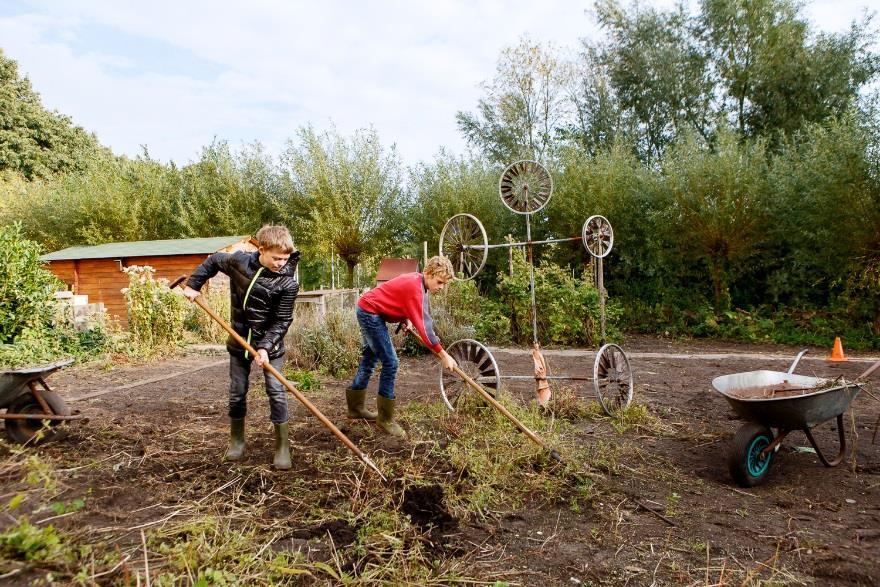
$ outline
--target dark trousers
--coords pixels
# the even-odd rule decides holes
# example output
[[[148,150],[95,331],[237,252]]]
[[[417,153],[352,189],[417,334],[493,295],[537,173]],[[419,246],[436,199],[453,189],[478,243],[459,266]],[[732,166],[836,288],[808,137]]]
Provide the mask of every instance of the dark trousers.
[[[229,417],[238,419],[247,416],[247,395],[249,388],[249,376],[251,369],[252,361],[236,355],[230,355]],[[264,371],[265,387],[270,402],[270,419],[275,424],[282,424],[288,421],[287,393],[285,387],[274,377],[268,371]],[[284,354],[276,359],[270,360],[270,364],[280,372],[284,362]]]
[[[351,388],[357,390],[366,389],[377,362],[382,362],[382,369],[380,374],[378,394],[388,399],[395,399],[394,388],[399,362],[388,331],[387,325],[382,317],[365,311],[358,307],[356,313],[362,336],[362,357]]]

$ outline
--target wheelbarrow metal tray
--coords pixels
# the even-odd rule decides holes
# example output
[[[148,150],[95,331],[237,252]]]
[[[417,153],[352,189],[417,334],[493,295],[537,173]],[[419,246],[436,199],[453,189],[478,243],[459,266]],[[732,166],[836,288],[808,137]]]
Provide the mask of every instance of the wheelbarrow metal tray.
[[[759,370],[716,377],[712,382],[713,388],[724,396],[735,412],[744,419],[760,423],[768,427],[787,430],[808,429],[845,412],[862,389],[859,385],[851,383],[820,389],[814,392],[796,396],[745,399],[730,394],[739,390],[771,386],[784,383],[800,388],[820,387],[829,383],[829,379],[820,378],[766,370]]]
[[[22,393],[27,391],[27,387],[30,382],[36,381],[61,368],[69,365],[73,363],[74,359],[64,359],[48,364],[23,368],[6,370],[0,371],[0,407],[8,406],[14,400]]]

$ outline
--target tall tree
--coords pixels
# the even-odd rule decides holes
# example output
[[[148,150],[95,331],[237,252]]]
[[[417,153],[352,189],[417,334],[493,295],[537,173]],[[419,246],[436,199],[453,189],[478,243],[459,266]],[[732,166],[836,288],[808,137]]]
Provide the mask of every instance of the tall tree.
[[[871,49],[870,19],[852,25],[848,33],[813,35],[808,23],[801,13],[801,5],[793,0],[702,0],[699,20],[706,49],[719,76],[724,110],[743,136],[790,134],[807,123],[818,122],[843,114],[857,100],[860,88],[876,76],[880,62]]]
[[[363,258],[393,252],[405,228],[404,220],[407,210],[407,202],[402,188],[400,163],[393,147],[386,153],[375,130],[360,130],[348,139],[333,131],[319,136],[310,126],[300,129],[298,143],[289,140],[284,158],[293,188],[303,196],[304,209],[299,219],[297,233],[318,252],[329,255],[337,254],[347,265],[349,287],[354,284],[354,269]]]
[[[704,262],[709,270],[716,313],[730,307],[729,284],[731,276],[741,271],[746,260],[760,251],[766,243],[769,189],[766,151],[762,141],[741,143],[737,134],[731,130],[722,128],[714,149],[709,149],[692,135],[685,135],[664,156],[662,170],[672,200],[666,208],[668,239],[677,249],[680,255]]]
[[[608,69],[602,61],[600,48],[585,43],[583,51],[569,66],[572,73],[566,77],[565,91],[571,107],[571,120],[562,130],[561,136],[571,142],[589,155],[595,155],[603,150],[611,148],[619,139],[630,140],[635,136],[635,125],[633,116],[622,108],[609,74]]]
[[[679,5],[674,11],[642,10],[636,4],[630,12],[625,12],[615,0],[600,0],[595,4],[599,23],[607,32],[609,38],[602,51],[602,59],[608,69],[611,84],[622,108],[631,113],[638,125],[639,135],[639,152],[647,161],[655,161],[682,130],[691,129],[707,137],[710,130],[712,85],[706,57],[692,33],[691,22],[683,6]]]
[[[19,75],[17,63],[5,55],[0,48],[0,171],[9,170],[20,173],[28,179],[42,178],[73,169],[82,169],[90,152],[99,148],[96,138],[73,124],[69,118],[56,112],[49,112],[43,107],[39,96],[33,89],[29,80]]]
[[[479,100],[476,113],[460,112],[456,115],[459,128],[468,141],[493,161],[504,164],[520,158],[541,160],[550,155],[558,129],[565,125],[568,106],[563,90],[567,70],[552,53],[551,49],[532,42],[527,38],[522,38],[518,45],[503,50],[498,61],[495,77],[488,83],[482,84],[487,96]]]

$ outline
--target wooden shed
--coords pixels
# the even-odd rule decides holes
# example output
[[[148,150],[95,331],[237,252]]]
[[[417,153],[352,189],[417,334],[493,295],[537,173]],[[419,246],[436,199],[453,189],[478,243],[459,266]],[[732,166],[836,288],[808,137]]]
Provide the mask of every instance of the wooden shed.
[[[379,285],[401,274],[410,273],[419,271],[419,260],[410,258],[382,258],[376,278],[376,285]]]
[[[117,318],[124,326],[127,322],[126,300],[121,290],[128,286],[128,277],[122,270],[132,265],[149,266],[155,268],[155,277],[173,280],[181,275],[190,273],[209,255],[215,252],[230,252],[238,250],[252,251],[258,249],[250,236],[229,236],[223,237],[180,239],[111,243],[93,246],[77,246],[50,253],[41,257],[53,274],[66,283],[74,294],[88,296],[89,303],[103,303],[109,316]]]

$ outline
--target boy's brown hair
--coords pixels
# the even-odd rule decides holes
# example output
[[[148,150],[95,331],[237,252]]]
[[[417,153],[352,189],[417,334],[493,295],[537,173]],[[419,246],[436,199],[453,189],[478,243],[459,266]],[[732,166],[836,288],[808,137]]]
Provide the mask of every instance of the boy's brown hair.
[[[437,255],[429,259],[425,265],[423,272],[427,277],[438,277],[450,281],[454,280],[455,274],[451,261],[445,256]]]
[[[289,231],[286,227],[278,225],[265,225],[254,235],[259,247],[268,250],[278,250],[285,254],[291,254],[295,250],[292,237]]]

